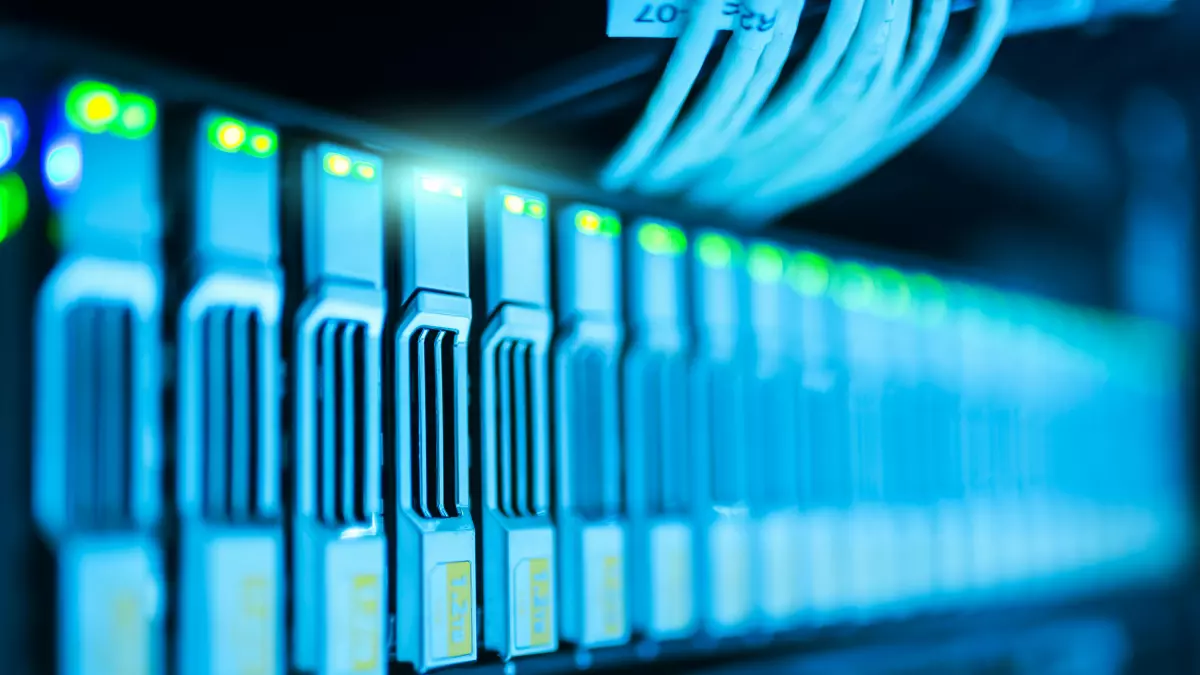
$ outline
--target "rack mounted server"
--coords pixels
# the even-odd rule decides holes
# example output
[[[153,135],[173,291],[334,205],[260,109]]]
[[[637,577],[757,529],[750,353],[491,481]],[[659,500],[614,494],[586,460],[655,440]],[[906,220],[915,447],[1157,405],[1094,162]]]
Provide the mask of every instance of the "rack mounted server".
[[[705,221],[686,226],[529,172],[422,170],[436,159],[383,133],[120,65],[82,74],[67,51],[28,66],[36,76],[0,81],[0,269],[6,334],[26,357],[0,386],[22,406],[5,418],[5,439],[32,481],[3,537],[20,543],[24,596],[2,608],[29,638],[8,659],[18,673],[385,674],[391,662],[419,671],[478,662],[585,664],[618,654],[704,649],[703,645],[1024,602],[1062,601],[1173,574],[1188,555],[1181,336],[1170,326],[1005,292],[860,254],[767,239],[742,239]]]

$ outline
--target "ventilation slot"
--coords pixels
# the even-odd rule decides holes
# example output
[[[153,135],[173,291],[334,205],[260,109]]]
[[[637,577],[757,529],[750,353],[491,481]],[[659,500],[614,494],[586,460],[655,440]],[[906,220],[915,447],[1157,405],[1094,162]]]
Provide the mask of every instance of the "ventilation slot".
[[[648,360],[638,374],[644,401],[647,409],[643,415],[642,444],[648,506],[655,513],[668,514],[685,512],[690,503],[689,481],[692,471],[692,458],[687,446],[687,429],[686,408],[688,394],[686,384],[686,365],[682,359],[662,356]]]
[[[762,506],[769,508],[783,508],[795,503],[799,498],[800,469],[797,463],[796,450],[798,443],[799,417],[802,413],[798,395],[800,384],[788,375],[778,374],[772,377],[759,380],[755,389],[756,397],[749,408],[753,421],[750,431],[754,440],[752,447],[758,449],[764,461],[751,468],[754,483],[761,486]]]
[[[111,305],[92,305],[75,308],[66,318],[67,352],[64,367],[68,376],[67,407],[62,423],[66,429],[69,513],[73,523],[86,527],[122,525],[132,520],[133,449],[135,434],[133,417],[135,388],[134,381],[133,318],[130,308]]]
[[[570,457],[575,508],[587,516],[598,517],[612,515],[619,512],[621,505],[621,469],[614,436],[617,432],[610,421],[617,419],[609,407],[615,404],[611,399],[605,376],[607,369],[611,367],[605,353],[595,349],[583,349],[572,354],[569,370],[570,434]]]
[[[329,321],[321,326],[317,335],[316,356],[317,387],[316,408],[313,412],[316,425],[316,493],[319,521],[331,525],[366,524],[368,511],[366,477],[370,472],[367,462],[367,383],[366,352],[367,326],[361,323]]]
[[[201,321],[202,345],[199,368],[203,375],[201,390],[202,417],[200,446],[203,452],[204,508],[206,516],[220,520],[238,521],[251,520],[261,515],[259,486],[265,477],[261,475],[262,434],[264,430],[261,373],[263,349],[261,318],[256,310],[241,308],[221,308],[208,311]]]
[[[497,454],[499,507],[504,515],[514,517],[538,515],[546,510],[545,505],[536,503],[536,476],[547,475],[546,467],[541,466],[536,441],[535,412],[539,403],[534,397],[533,366],[533,344],[527,341],[507,340],[500,344],[495,352],[496,392],[497,397],[495,450]]]
[[[711,487],[713,500],[716,504],[731,505],[743,503],[748,498],[750,453],[761,449],[749,448],[744,441],[746,432],[745,426],[746,404],[744,393],[744,384],[739,373],[730,365],[712,366],[707,383],[708,403],[709,449],[712,461]],[[754,464],[761,466],[760,458],[755,458]]]
[[[818,507],[845,507],[853,503],[854,479],[850,441],[849,403],[847,391],[831,378],[823,378],[819,386],[805,388],[803,393],[807,431],[802,437],[801,473],[804,496],[809,504]]]
[[[458,445],[457,430],[455,341],[456,332],[424,327],[418,330],[410,343],[412,423],[413,503],[418,513],[427,518],[446,518],[458,516],[457,451]]]

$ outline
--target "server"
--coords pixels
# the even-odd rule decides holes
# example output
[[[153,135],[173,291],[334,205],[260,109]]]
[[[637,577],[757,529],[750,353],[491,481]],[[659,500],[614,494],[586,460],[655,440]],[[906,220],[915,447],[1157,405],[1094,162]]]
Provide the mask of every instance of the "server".
[[[849,541],[844,524],[851,494],[852,468],[849,451],[848,376],[843,350],[845,327],[842,312],[833,300],[834,262],[828,257],[812,250],[802,250],[792,256],[787,269],[788,281],[794,292],[791,315],[798,335],[801,384],[799,458],[801,516],[797,528],[796,539],[803,548],[803,564],[799,567],[802,583],[807,591],[801,619],[807,624],[821,626],[844,619],[849,605]]]
[[[858,261],[844,261],[835,266],[833,293],[835,302],[842,308],[845,324],[845,354],[848,370],[848,411],[851,427],[849,453],[853,474],[850,504],[845,525],[850,541],[849,555],[850,599],[859,618],[875,618],[891,598],[896,573],[894,552],[895,532],[886,499],[883,409],[884,392],[887,384],[886,338],[873,306],[878,300],[878,290],[871,269]]]
[[[750,506],[757,525],[756,557],[758,566],[753,575],[758,579],[756,604],[767,629],[784,629],[794,624],[801,608],[803,576],[796,572],[803,558],[793,535],[799,527],[799,508],[800,382],[798,362],[788,350],[789,338],[796,338],[785,321],[792,298],[785,277],[788,256],[783,249],[769,242],[755,241],[747,249],[747,273],[749,280],[748,320],[753,334],[754,361],[751,384],[748,391],[748,448],[758,460],[752,468]]]
[[[619,424],[618,366],[624,335],[621,313],[620,221],[615,213],[589,206],[572,205],[560,212],[555,226],[556,334],[553,350],[555,477],[554,517],[559,533],[561,632],[564,639],[582,647],[622,644],[629,639],[627,571],[627,527],[622,482],[623,460]]]
[[[966,587],[969,571],[969,556],[966,523],[962,508],[964,464],[960,444],[962,427],[960,390],[962,358],[961,336],[950,310],[948,289],[943,281],[927,273],[916,273],[908,278],[917,347],[916,357],[921,363],[920,404],[924,409],[918,413],[928,426],[922,438],[928,460],[928,496],[921,501],[929,512],[931,533],[929,597],[918,606],[935,609],[956,605]]]
[[[872,305],[878,331],[887,338],[882,357],[884,372],[881,412],[883,435],[883,490],[890,527],[894,534],[896,556],[891,587],[883,589],[882,603],[891,613],[906,615],[921,607],[931,594],[933,538],[930,475],[938,460],[929,454],[936,445],[929,436],[935,399],[925,395],[928,370],[920,345],[919,324],[916,319],[914,292],[908,276],[893,267],[873,267],[872,271],[876,298]]]
[[[390,543],[392,591],[396,630],[395,658],[422,670],[476,659],[476,539],[469,509],[468,476],[466,349],[472,312],[469,296],[468,217],[463,185],[459,180],[418,171],[400,172],[397,191],[400,209],[399,273],[393,286],[388,373],[392,406],[384,414],[389,424],[387,457],[395,489]]]
[[[291,644],[293,667],[303,672],[336,675],[386,672],[387,638],[386,552],[382,518],[382,339],[385,311],[384,272],[384,204],[381,161],[378,157],[322,142],[306,147],[301,158],[301,256],[291,271],[298,279],[291,339],[291,457],[294,503],[290,521],[290,547],[292,579]]]
[[[190,140],[191,196],[185,221],[187,258],[182,287],[187,290],[177,314],[177,386],[176,497],[178,516],[178,672],[193,675],[219,675],[232,672],[283,673],[284,567],[280,473],[280,324],[283,307],[283,277],[279,266],[278,225],[278,170],[275,133],[264,126],[244,123],[219,112],[204,112],[194,123]]]
[[[557,650],[556,574],[557,569],[555,531],[550,518],[550,466],[548,358],[553,320],[550,311],[549,276],[549,237],[547,199],[542,194],[505,187],[492,187],[484,204],[483,261],[484,292],[486,325],[481,334],[479,361],[479,469],[481,477],[483,542],[482,577],[485,645],[505,658]]]
[[[689,444],[688,371],[691,337],[688,319],[687,236],[679,226],[662,220],[640,219],[633,224],[633,236],[624,238],[629,283],[626,288],[625,317],[629,333],[623,364],[621,405],[626,456],[626,493],[630,527],[631,609],[633,629],[651,640],[679,639],[692,634],[698,626],[695,573],[698,544],[689,514],[694,493],[693,475],[698,465]]]
[[[157,538],[162,512],[161,346],[162,270],[159,253],[162,232],[156,102],[142,92],[89,80],[77,80],[60,90],[45,129],[41,164],[60,256],[37,296],[34,453],[34,517],[55,556],[57,596],[57,672],[66,674],[157,673],[164,667],[164,603],[163,544]]]
[[[694,412],[693,445],[701,469],[695,474],[694,520],[702,535],[701,600],[703,627],[710,635],[721,636],[740,634],[751,629],[756,618],[756,594],[754,552],[756,537],[750,514],[752,455],[748,430],[753,347],[747,308],[748,289],[745,250],[741,243],[726,234],[708,230],[697,235],[691,258],[695,283],[693,315],[696,345],[691,371],[691,407]]]

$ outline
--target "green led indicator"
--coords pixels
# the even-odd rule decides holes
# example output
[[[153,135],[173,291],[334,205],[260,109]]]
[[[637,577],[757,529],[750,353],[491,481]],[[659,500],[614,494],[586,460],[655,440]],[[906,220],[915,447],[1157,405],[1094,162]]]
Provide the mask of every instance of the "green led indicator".
[[[2,242],[19,230],[24,222],[28,209],[28,195],[25,184],[19,175],[15,173],[7,173],[0,176],[0,242]]]
[[[76,84],[68,92],[65,103],[65,111],[69,122],[76,128],[84,132],[96,134],[103,133],[117,117],[120,111],[118,99],[120,95],[118,89],[110,85],[93,81],[84,81]]]
[[[248,130],[249,140],[245,148],[246,152],[254,157],[265,158],[274,155],[278,146],[278,138],[276,132],[262,128],[252,128]]]
[[[543,219],[546,215],[546,206],[544,202],[533,200],[526,200],[524,206],[523,212],[526,216],[537,219]]]
[[[597,234],[609,237],[619,236],[621,229],[621,223],[617,217],[610,215],[602,216],[594,211],[585,209],[577,212],[575,218],[575,226],[578,232],[587,235],[593,235]]]
[[[714,233],[706,233],[699,236],[696,241],[696,253],[699,259],[705,266],[715,268],[725,268],[733,264],[741,249],[740,244],[730,237]]]
[[[827,257],[811,251],[801,251],[793,256],[789,263],[787,273],[789,281],[793,288],[802,295],[815,297],[823,295],[829,291],[832,275],[833,262]]]
[[[910,276],[908,280],[908,285],[915,307],[917,318],[928,324],[935,324],[943,320],[947,314],[948,300],[946,288],[940,280],[928,274],[921,273]]]
[[[140,94],[120,92],[117,88],[107,84],[93,81],[86,81],[75,84],[68,92],[65,103],[65,113],[70,124],[81,131],[95,134],[110,132],[119,137],[134,140],[144,138],[154,130],[157,122],[157,106],[153,99]]]
[[[228,117],[218,117],[209,124],[208,137],[211,144],[218,149],[230,153],[236,153],[242,148],[246,139],[246,128],[242,122]]]
[[[673,226],[668,226],[657,223],[644,223],[638,231],[637,240],[641,248],[652,255],[673,256],[681,255],[686,251],[687,245],[686,236],[680,228]]]
[[[902,316],[911,309],[912,301],[911,292],[904,274],[894,268],[884,267],[875,270],[874,279],[874,285],[878,292],[875,295],[875,306],[880,314],[893,318]]]
[[[834,300],[846,310],[855,311],[863,311],[871,305],[875,290],[871,274],[865,266],[857,263],[845,263],[835,267],[832,286]]]
[[[374,180],[376,176],[376,170],[374,165],[366,162],[358,161],[353,164],[352,172],[355,178],[360,180],[369,182]]]
[[[783,278],[785,267],[783,251],[778,246],[762,243],[756,243],[751,245],[748,252],[747,269],[749,275],[754,281],[764,284],[776,284]]]
[[[148,135],[154,130],[157,120],[157,107],[154,101],[148,97],[139,94],[123,93],[120,97],[120,112],[111,128],[112,133],[123,138],[134,140],[142,138]]]
[[[599,233],[608,237],[616,237],[620,235],[621,231],[621,222],[616,216],[605,216],[601,218],[599,229]]]

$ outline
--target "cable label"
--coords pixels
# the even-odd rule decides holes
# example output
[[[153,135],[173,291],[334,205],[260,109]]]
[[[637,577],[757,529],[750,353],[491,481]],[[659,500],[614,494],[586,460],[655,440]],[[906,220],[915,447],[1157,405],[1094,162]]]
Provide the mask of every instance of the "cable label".
[[[607,33],[609,37],[618,38],[632,37],[643,38],[675,38],[681,35],[692,14],[695,0],[661,0],[653,3],[642,0],[610,0]],[[778,15],[778,10],[768,14],[756,11],[748,0],[727,0],[721,7],[721,16],[716,25],[717,30],[734,30],[764,33],[773,31]]]

